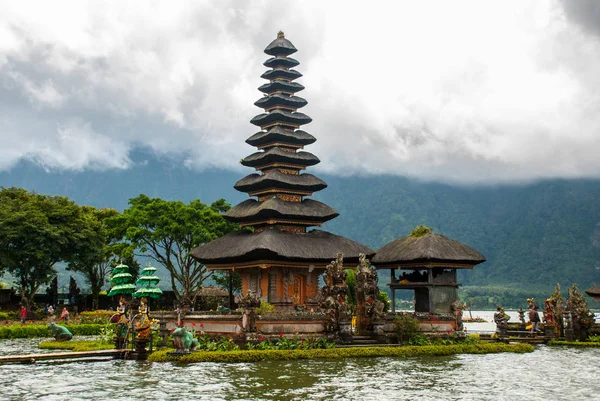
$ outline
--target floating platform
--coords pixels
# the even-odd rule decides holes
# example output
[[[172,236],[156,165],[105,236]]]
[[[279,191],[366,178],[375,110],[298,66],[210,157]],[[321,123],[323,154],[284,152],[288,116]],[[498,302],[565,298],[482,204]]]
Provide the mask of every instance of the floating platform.
[[[90,358],[107,357],[127,359],[128,354],[132,351],[123,349],[116,349],[114,350],[102,350],[90,351],[72,352],[50,353],[37,354],[0,356],[0,364],[19,363],[33,363],[44,360],[64,360],[82,358]]]

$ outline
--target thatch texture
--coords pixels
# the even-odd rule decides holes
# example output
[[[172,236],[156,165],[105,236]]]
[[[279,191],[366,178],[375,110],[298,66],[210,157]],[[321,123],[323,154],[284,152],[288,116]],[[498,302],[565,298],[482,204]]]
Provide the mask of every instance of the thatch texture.
[[[302,77],[301,73],[295,70],[285,69],[273,69],[267,71],[261,75],[261,78],[269,80],[283,79],[286,80],[293,80]]]
[[[328,187],[325,182],[311,174],[304,174],[296,175],[284,174],[277,170],[271,170],[263,174],[251,174],[238,181],[233,188],[242,192],[251,192],[263,189],[275,188],[284,189],[292,189],[306,191],[318,191]]]
[[[216,296],[225,297],[229,296],[228,291],[219,287],[213,286],[210,286],[206,287],[202,287],[202,288],[198,290],[196,294],[199,296]]]
[[[297,52],[297,50],[293,44],[281,34],[265,48],[264,52],[269,55],[274,56],[286,56]]]
[[[269,68],[291,68],[296,66],[300,64],[296,59],[289,57],[271,57],[264,62],[263,65]]]
[[[256,152],[241,160],[241,164],[250,167],[255,167],[278,162],[296,165],[304,167],[318,164],[320,161],[316,156],[311,153],[303,151],[293,152],[284,151],[278,147],[273,147],[264,152],[262,151]]]
[[[296,125],[294,126],[304,125],[312,122],[312,118],[305,114],[300,112],[292,112],[285,110],[274,109],[267,113],[262,113],[254,117],[250,122],[255,125],[261,127],[271,124],[276,123],[280,123],[284,125]]]
[[[344,253],[344,260],[347,264],[358,262],[358,253],[364,253],[369,257],[375,252],[367,247],[349,239],[319,230],[313,230],[307,233],[296,233],[280,231],[276,227],[260,232],[241,231],[230,233],[223,237],[196,248],[191,253],[194,258],[205,264],[218,264],[231,263],[234,268],[235,264],[257,260],[298,261],[319,263],[318,262],[328,263],[335,258],[337,252]]]
[[[600,284],[597,285],[587,290],[585,290],[585,293],[596,300],[600,300]]]
[[[261,92],[269,94],[270,93],[279,92],[294,93],[302,91],[305,87],[300,84],[295,82],[277,81],[266,83],[262,85],[258,88]]]
[[[282,200],[275,196],[261,202],[254,199],[249,199],[239,204],[232,208],[223,215],[227,220],[239,223],[257,221],[270,218],[279,218],[292,220],[325,222],[340,215],[334,209],[321,202],[314,200],[306,199],[301,202],[290,202]]]
[[[476,265],[485,261],[485,257],[475,250],[459,242],[438,234],[431,232],[422,236],[405,236],[397,239],[379,249],[371,262],[378,267],[385,265],[389,266],[394,265],[412,264],[422,262],[445,262],[463,264],[467,267]]]
[[[278,94],[274,94],[269,96],[264,96],[255,102],[254,105],[261,108],[268,108],[276,106],[286,106],[290,108],[298,109],[304,107],[307,103],[307,101],[301,97],[297,96],[293,96]]]
[[[266,144],[280,142],[302,145],[307,145],[315,142],[316,138],[312,135],[302,130],[290,130],[279,126],[275,126],[266,131],[261,131],[256,133],[247,139],[245,142],[253,146],[261,146]]]

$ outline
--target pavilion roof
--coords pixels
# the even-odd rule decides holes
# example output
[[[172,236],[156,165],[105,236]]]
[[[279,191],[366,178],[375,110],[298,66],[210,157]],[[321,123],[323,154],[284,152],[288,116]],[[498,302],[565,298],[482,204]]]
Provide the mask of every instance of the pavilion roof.
[[[600,300],[600,284],[597,285],[587,290],[585,290],[585,293],[591,297],[597,300]]]
[[[485,261],[485,257],[475,250],[457,241],[436,233],[430,232],[422,236],[416,236],[410,235],[399,238],[391,242],[379,249],[371,261],[376,267],[388,267],[422,263],[426,264],[431,262],[450,263],[465,265],[464,267],[471,267]]]
[[[223,215],[227,220],[238,223],[260,221],[260,220],[277,218],[287,220],[293,220],[317,222],[321,223],[337,217],[339,214],[334,209],[323,203],[312,199],[305,199],[300,202],[291,202],[285,201],[276,196],[274,196],[262,201],[258,201],[254,199],[249,199],[235,206],[229,210]]]
[[[338,252],[343,253],[345,262],[351,263],[358,262],[359,253],[363,253],[369,257],[374,254],[373,250],[352,240],[321,230],[314,230],[304,233],[281,231],[276,227],[270,227],[260,232],[251,232],[246,230],[233,232],[194,249],[191,254],[196,259],[202,263],[209,265],[213,264],[230,264],[234,268],[238,264],[259,260],[270,260],[309,263],[328,263],[333,260]]]
[[[253,192],[259,190],[272,188],[291,189],[307,191],[318,191],[327,187],[327,184],[322,180],[311,174],[302,174],[296,175],[284,174],[279,171],[274,169],[268,171],[263,174],[251,174],[238,181],[234,186],[235,189],[242,192]]]
[[[253,146],[262,146],[271,143],[282,142],[301,145],[307,145],[315,142],[316,138],[312,135],[302,130],[296,130],[286,129],[280,126],[275,126],[266,131],[260,131],[248,138],[245,142]]]

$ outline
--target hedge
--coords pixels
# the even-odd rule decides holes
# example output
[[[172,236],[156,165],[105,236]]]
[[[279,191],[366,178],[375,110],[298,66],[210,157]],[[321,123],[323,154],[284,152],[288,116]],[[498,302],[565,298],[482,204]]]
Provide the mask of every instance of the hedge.
[[[0,339],[32,338],[41,337],[51,337],[47,325],[37,324],[32,324],[22,325],[16,324],[18,325],[0,326]],[[72,325],[68,324],[63,326],[67,328],[73,335],[85,336],[90,335],[99,335],[101,328],[106,327],[106,325],[96,324],[82,324]]]
[[[207,362],[256,362],[266,360],[291,360],[325,358],[333,359],[351,357],[398,357],[421,356],[444,356],[458,354],[481,354],[507,352],[522,353],[534,351],[533,345],[526,344],[484,343],[486,344],[462,344],[439,346],[418,346],[384,347],[345,348],[302,350],[266,350],[215,352],[200,351],[180,356],[166,355],[174,350],[168,350],[158,351],[151,354],[148,360],[154,362],[175,362],[184,363]]]
[[[50,340],[41,342],[38,346],[41,349],[65,349],[75,351],[88,351],[99,350],[114,349],[114,344],[100,341],[101,340],[91,341],[86,340],[82,340],[60,341]]]
[[[552,340],[548,342],[548,345],[553,346],[569,346],[588,347],[600,347],[600,342],[587,342],[573,341],[573,342],[557,340]]]

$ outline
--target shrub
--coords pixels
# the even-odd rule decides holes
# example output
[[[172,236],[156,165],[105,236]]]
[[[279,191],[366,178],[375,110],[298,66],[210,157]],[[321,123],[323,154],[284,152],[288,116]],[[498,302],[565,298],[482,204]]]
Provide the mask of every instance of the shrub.
[[[11,315],[7,312],[0,312],[0,320],[9,320],[11,319]]]
[[[18,324],[19,325],[0,326],[0,339],[30,338],[43,337],[50,337],[47,325],[37,324],[28,324],[24,325]],[[88,335],[99,335],[101,330],[106,325],[92,324],[70,324],[64,325],[73,335],[87,336]]]
[[[93,311],[89,311],[81,312],[78,317],[80,323],[97,324],[104,324],[108,323],[111,316],[115,314],[115,311],[101,310],[97,310]]]
[[[269,313],[275,312],[275,306],[267,302],[261,301],[260,304],[260,306],[256,308],[256,314],[260,314]]]
[[[412,338],[419,334],[418,332],[419,322],[415,317],[410,314],[403,314],[396,317],[394,321],[394,327],[397,334],[399,342],[403,344],[409,343]]]
[[[465,345],[435,346],[416,347],[418,346],[388,347],[344,348],[301,350],[262,350],[218,352],[196,352],[180,356],[170,356],[166,354],[170,351],[158,351],[150,355],[149,360],[155,362],[169,362],[189,363],[202,362],[254,362],[266,360],[290,360],[324,358],[334,359],[348,357],[398,357],[421,356],[444,356],[456,354],[478,354],[507,352],[524,353],[533,351],[533,346],[528,344],[485,343],[487,344]]]

